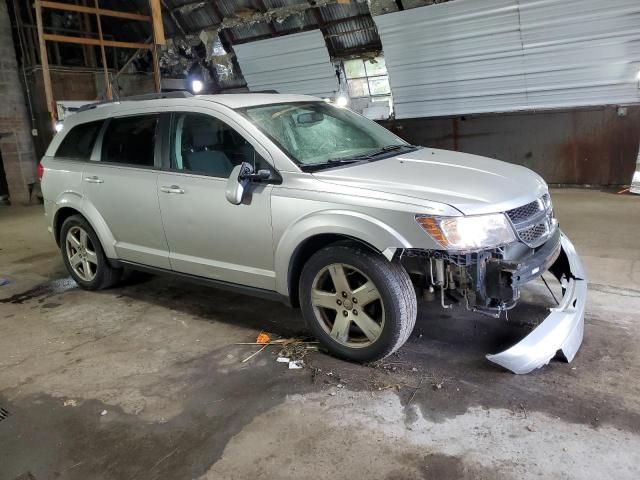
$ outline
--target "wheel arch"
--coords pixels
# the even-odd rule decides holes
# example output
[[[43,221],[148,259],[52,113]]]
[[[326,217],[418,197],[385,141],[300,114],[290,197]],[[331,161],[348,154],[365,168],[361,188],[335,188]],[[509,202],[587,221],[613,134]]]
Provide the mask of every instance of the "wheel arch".
[[[289,290],[289,294],[290,304],[294,307],[299,307],[299,281],[302,271],[304,265],[313,254],[323,248],[336,243],[347,242],[362,246],[371,251],[377,253],[382,253],[367,242],[357,238],[341,234],[329,233],[313,235],[306,239],[296,248],[291,259],[287,276],[287,282]]]
[[[302,269],[306,261],[317,251],[331,244],[342,241],[348,241],[360,245],[373,252],[384,255],[390,261],[396,248],[408,247],[409,243],[396,231],[376,219],[360,213],[351,211],[325,211],[300,219],[285,231],[277,245],[275,256],[277,287],[278,293],[287,296],[293,306],[298,306],[298,283]]]
[[[71,216],[76,215],[82,216],[90,225],[96,233],[99,239],[106,256],[109,258],[117,258],[115,250],[115,240],[105,221],[95,208],[91,205],[81,201],[77,201],[73,198],[63,198],[57,204],[57,208],[55,212],[52,225],[53,229],[53,233],[57,244],[60,246],[60,231],[65,220]]]

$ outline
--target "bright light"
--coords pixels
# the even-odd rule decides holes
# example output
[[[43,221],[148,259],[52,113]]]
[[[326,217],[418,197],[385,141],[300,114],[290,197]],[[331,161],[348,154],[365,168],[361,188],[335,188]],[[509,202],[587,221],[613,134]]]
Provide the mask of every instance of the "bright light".
[[[639,83],[640,81],[640,72],[639,70],[636,76],[636,79]]]
[[[349,103],[347,97],[343,95],[341,95],[337,97],[335,102],[338,107],[346,107],[348,104]]]
[[[469,250],[493,247],[516,241],[515,235],[504,214],[490,214],[486,215],[451,217],[442,217],[416,216],[416,219],[425,231],[444,247],[454,250]]]
[[[204,86],[203,82],[200,80],[193,80],[191,83],[191,88],[193,92],[197,94],[197,93],[201,92]]]
[[[54,128],[56,132],[58,132],[62,131],[64,127],[63,122],[58,121],[57,123],[56,121]]]

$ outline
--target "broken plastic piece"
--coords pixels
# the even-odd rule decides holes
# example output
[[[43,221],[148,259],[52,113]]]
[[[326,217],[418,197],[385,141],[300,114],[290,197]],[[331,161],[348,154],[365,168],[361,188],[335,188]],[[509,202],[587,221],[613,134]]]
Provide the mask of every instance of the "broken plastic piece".
[[[548,364],[558,351],[562,352],[567,362],[571,362],[575,356],[583,340],[584,319],[587,291],[587,283],[584,269],[572,243],[562,233],[561,240],[562,252],[550,269],[562,284],[564,289],[564,294],[559,306],[555,308],[550,308],[551,312],[541,324],[522,340],[503,352],[493,355],[486,355],[487,359],[517,374],[524,374]],[[563,283],[563,278],[569,280]]]
[[[303,360],[294,360],[289,362],[289,369],[301,369],[304,367],[304,363]]]
[[[263,332],[260,332],[256,339],[256,343],[261,344],[266,344],[270,342],[270,337],[267,333]]]

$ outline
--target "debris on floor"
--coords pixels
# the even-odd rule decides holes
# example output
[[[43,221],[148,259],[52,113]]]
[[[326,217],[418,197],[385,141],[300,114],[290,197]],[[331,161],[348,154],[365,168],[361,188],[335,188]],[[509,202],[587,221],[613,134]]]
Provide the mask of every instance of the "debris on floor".
[[[66,406],[76,407],[77,405],[77,401],[74,399],[68,399],[63,402],[63,406],[68,407]]]
[[[266,349],[266,347],[270,344],[266,343],[257,351],[250,355],[244,359],[243,359],[241,363],[245,363],[251,359],[256,356],[264,350]]]
[[[100,414],[102,416],[103,416],[107,415],[108,411],[106,410],[102,410]]]
[[[300,369],[304,367],[304,363],[303,358],[311,351],[317,351],[317,342],[313,341],[307,341],[303,338],[283,338],[272,340],[269,334],[262,332],[256,337],[256,342],[245,343],[238,343],[235,345],[248,345],[261,346],[261,348],[244,359],[241,363],[245,363],[270,346],[280,346],[281,348],[277,355],[276,361],[280,363],[289,363],[289,369]]]
[[[260,332],[256,339],[256,343],[259,344],[268,344],[270,341],[271,340],[269,335],[268,334],[264,332]]]
[[[304,361],[302,360],[291,360],[293,361],[289,361],[289,369],[302,369],[304,366]]]
[[[6,278],[0,278],[0,286],[4,286],[10,283],[10,280]]]

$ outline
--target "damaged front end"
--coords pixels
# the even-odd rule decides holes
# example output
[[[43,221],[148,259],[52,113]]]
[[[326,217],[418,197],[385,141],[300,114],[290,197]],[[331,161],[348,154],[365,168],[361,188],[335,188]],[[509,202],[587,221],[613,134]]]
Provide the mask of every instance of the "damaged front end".
[[[564,294],[543,322],[521,341],[501,353],[486,355],[489,360],[517,374],[527,373],[546,364],[560,351],[567,361],[571,362],[582,342],[587,283],[583,267],[571,241],[556,227],[542,244],[534,247],[521,242],[506,246],[483,251],[467,253],[451,253],[446,251],[404,250],[402,254],[402,263],[410,273],[416,286],[437,294],[443,308],[451,308],[456,305],[497,318],[515,306],[520,297],[521,288],[526,284],[540,277],[548,270],[559,280]]]

